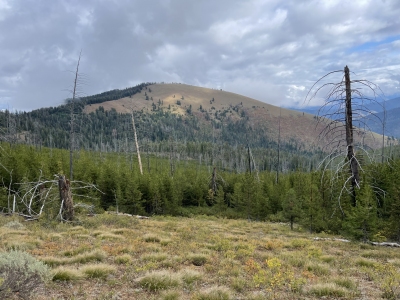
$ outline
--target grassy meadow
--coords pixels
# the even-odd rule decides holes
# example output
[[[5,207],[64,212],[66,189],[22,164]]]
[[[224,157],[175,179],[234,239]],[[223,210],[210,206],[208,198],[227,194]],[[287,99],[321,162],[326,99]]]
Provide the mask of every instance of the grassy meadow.
[[[305,299],[376,299],[380,298],[397,299],[400,295],[400,249],[379,247],[366,244],[335,240],[335,236],[318,234],[324,240],[315,240],[315,236],[300,228],[291,231],[289,225],[283,223],[249,222],[245,220],[233,220],[199,216],[194,218],[156,217],[149,219],[136,219],[131,217],[104,214],[93,217],[81,217],[79,224],[69,224],[38,222],[25,222],[14,217],[0,216],[0,252],[18,250],[27,252],[50,268],[51,279],[33,295],[33,299],[192,299],[200,300],[233,299]]]

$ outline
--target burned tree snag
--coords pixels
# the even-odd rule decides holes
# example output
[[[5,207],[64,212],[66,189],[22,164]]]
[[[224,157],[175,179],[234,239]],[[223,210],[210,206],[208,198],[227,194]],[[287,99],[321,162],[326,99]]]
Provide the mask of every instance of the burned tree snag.
[[[344,218],[345,212],[341,205],[341,198],[344,193],[348,193],[350,200],[350,205],[354,207],[357,206],[356,190],[360,188],[361,182],[360,175],[362,159],[357,159],[355,153],[357,149],[367,156],[371,162],[375,159],[366,148],[364,138],[367,133],[373,141],[373,136],[367,122],[373,118],[377,121],[383,123],[379,116],[369,109],[367,103],[373,103],[380,106],[384,109],[384,105],[379,100],[379,98],[384,99],[383,93],[377,85],[365,79],[350,79],[350,71],[347,65],[343,70],[338,70],[327,73],[315,82],[306,96],[306,102],[316,97],[321,92],[326,92],[324,103],[319,110],[316,119],[316,128],[319,132],[319,136],[317,141],[328,154],[322,161],[319,166],[323,172],[330,170],[332,177],[332,188],[336,182],[341,185],[338,200],[338,206]],[[328,76],[337,73],[343,74],[341,80],[337,82],[328,80]],[[362,138],[362,142],[357,140],[357,135]],[[365,172],[364,176],[369,176]]]
[[[217,194],[217,176],[216,167],[214,167],[213,170],[212,176],[210,184],[210,186],[214,196]]]
[[[351,182],[352,188],[352,205],[356,207],[356,201],[355,188],[359,186],[359,182],[360,182],[359,178],[358,165],[357,161],[355,157],[354,149],[353,128],[352,120],[351,85],[349,72],[349,68],[347,66],[344,68],[345,78],[346,97],[345,102],[345,121],[346,135],[347,155],[347,159],[349,160],[351,176],[352,176]]]
[[[248,170],[251,175],[252,172],[251,164],[251,160],[250,149],[249,144],[247,144],[248,164]]]
[[[134,138],[137,152],[139,168],[141,175],[143,175],[142,163],[141,160],[139,147],[137,135],[134,119],[133,111],[132,109],[131,114],[132,123],[134,134]]]
[[[72,95],[71,105],[70,112],[70,150],[69,148],[70,156],[70,179],[73,180],[73,152],[75,144],[74,145],[75,140],[74,123],[74,103],[76,100],[77,93],[77,89],[79,74],[79,66],[81,57],[81,53],[80,53],[77,65],[75,74],[74,85]]]
[[[72,195],[70,187],[70,181],[66,179],[64,175],[60,175],[59,178],[58,183],[60,195],[60,199],[62,207],[60,211],[60,213],[62,220],[67,221],[72,221],[74,217],[74,211]]]

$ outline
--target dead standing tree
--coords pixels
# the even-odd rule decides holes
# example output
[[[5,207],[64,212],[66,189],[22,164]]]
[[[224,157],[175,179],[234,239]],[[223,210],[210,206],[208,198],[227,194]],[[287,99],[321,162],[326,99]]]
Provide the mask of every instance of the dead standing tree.
[[[359,171],[362,167],[356,155],[356,148],[362,151],[365,155],[369,157],[369,153],[363,148],[364,144],[358,145],[355,141],[354,132],[364,136],[367,131],[371,131],[365,119],[365,115],[376,118],[383,124],[383,120],[373,113],[367,108],[366,104],[373,102],[382,105],[377,100],[378,96],[382,96],[383,94],[377,85],[367,80],[350,80],[350,69],[346,66],[343,70],[334,71],[327,74],[314,83],[306,97],[306,103],[317,97],[317,94],[327,89],[328,91],[323,104],[318,113],[317,120],[317,127],[322,124],[325,125],[319,135],[318,144],[324,143],[323,149],[328,150],[329,154],[320,164],[324,166],[324,171],[328,168],[331,163],[341,157],[345,158],[337,164],[335,172],[336,178],[342,169],[347,166],[349,171],[341,192],[346,191],[351,195],[351,204],[355,207],[357,203],[356,196],[356,190],[360,188],[360,176]],[[342,80],[339,82],[320,83],[333,73],[343,73]],[[347,182],[350,182],[350,188],[347,188]],[[340,196],[339,199],[339,206],[343,214],[340,204]],[[319,84],[321,84],[318,88],[314,88]],[[352,125],[356,122],[357,126]]]
[[[61,220],[66,221],[73,221],[74,215],[74,207],[72,195],[70,185],[70,181],[66,179],[64,175],[60,175],[58,179],[58,184],[61,202],[60,210],[60,214]]]
[[[84,207],[92,212],[93,205],[73,202],[73,197],[80,199],[94,199],[91,195],[91,191],[102,193],[94,184],[80,181],[74,181],[72,186],[71,182],[63,175],[54,175],[55,179],[45,179],[41,171],[37,181],[30,182],[16,183],[17,189],[12,189],[11,184],[7,189],[8,194],[13,196],[12,210],[7,213],[16,214],[24,217],[28,220],[38,220],[44,212],[46,217],[52,219],[58,219],[62,221],[73,221],[74,217],[75,207]],[[62,202],[59,204],[60,198]]]
[[[351,84],[349,70],[348,66],[344,67],[345,87],[345,120],[346,136],[347,154],[347,158],[349,162],[350,166],[351,181],[352,191],[352,196],[353,206],[356,206],[356,187],[360,188],[359,184],[360,180],[357,160],[355,156],[354,145],[353,128],[352,105],[352,97]]]
[[[141,159],[139,147],[137,135],[136,128],[134,120],[134,116],[133,111],[132,109],[131,114],[132,123],[134,134],[134,138],[137,152],[138,160],[139,167],[141,175],[143,175],[143,171]]]
[[[76,99],[77,93],[77,89],[79,82],[78,80],[79,76],[79,66],[81,57],[81,53],[80,52],[76,68],[75,75],[74,84],[72,92],[72,96],[70,114],[70,179],[72,182],[73,178],[73,154],[75,138],[74,125],[74,103]]]

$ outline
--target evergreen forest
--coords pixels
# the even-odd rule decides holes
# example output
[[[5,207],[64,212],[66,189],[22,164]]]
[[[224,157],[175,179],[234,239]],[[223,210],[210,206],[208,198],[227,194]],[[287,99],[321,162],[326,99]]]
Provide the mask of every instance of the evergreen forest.
[[[277,139],[261,126],[254,126],[244,110],[239,113],[240,119],[223,119],[223,114],[217,114],[206,123],[190,111],[184,116],[157,108],[151,113],[138,110],[130,114],[119,113],[114,109],[106,110],[101,106],[92,113],[84,113],[84,106],[136,95],[144,89],[151,94],[148,82],[132,88],[111,91],[73,101],[69,98],[64,105],[27,112],[0,112],[1,143],[0,160],[0,175],[1,181],[0,206],[3,213],[18,212],[23,215],[36,214],[42,218],[55,219],[60,209],[60,198],[54,186],[56,175],[70,176],[70,153],[74,168],[72,188],[74,202],[78,210],[96,212],[113,211],[137,215],[167,215],[188,217],[199,214],[212,215],[224,218],[240,218],[256,221],[288,222],[292,228],[298,225],[310,231],[340,234],[363,240],[400,240],[400,156],[398,146],[387,147],[380,157],[385,159],[366,159],[374,156],[374,151],[356,154],[360,165],[361,184],[355,193],[350,193],[346,163],[339,168],[340,160],[334,159],[324,162],[325,153],[319,148],[313,148],[293,139]],[[140,146],[144,174],[139,170],[132,124],[133,116]],[[70,132],[72,120],[76,124],[74,132]]]
[[[140,175],[136,155],[121,153],[106,153],[83,150],[75,151],[73,195],[75,204],[79,203],[92,206],[95,212],[114,211],[142,215],[168,215],[189,217],[196,214],[213,215],[224,218],[241,218],[253,221],[270,221],[295,223],[312,232],[340,233],[357,239],[370,240],[400,240],[400,197],[399,186],[400,158],[395,154],[389,163],[371,163],[364,166],[361,175],[363,179],[361,188],[357,192],[357,205],[353,206],[349,195],[343,191],[345,183],[331,171],[318,170],[305,172],[300,170],[282,173],[277,177],[277,172],[248,170],[242,173],[221,170],[195,160],[174,160],[149,154],[142,155],[144,173]],[[55,174],[68,174],[69,154],[67,150],[18,144],[2,143],[0,175],[2,179],[2,191],[0,195],[0,205],[4,213],[11,209],[13,196],[20,197],[29,194],[33,201],[31,209],[36,212],[40,210],[43,203],[37,195],[51,188]],[[60,206],[59,195],[54,191],[54,197],[49,197],[41,218],[55,219]],[[27,207],[17,201],[16,211],[27,214]],[[32,183],[40,182],[40,188],[32,192]],[[95,184],[96,188],[81,188],[87,183]]]

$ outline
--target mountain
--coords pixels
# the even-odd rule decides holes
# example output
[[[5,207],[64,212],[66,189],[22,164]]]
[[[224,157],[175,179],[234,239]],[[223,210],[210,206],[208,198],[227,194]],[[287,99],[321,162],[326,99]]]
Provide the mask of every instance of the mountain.
[[[186,118],[190,118],[194,117],[203,124],[213,122],[216,128],[231,123],[245,121],[246,125],[255,128],[264,128],[273,139],[277,139],[279,128],[279,117],[281,121],[281,134],[284,139],[294,139],[301,143],[305,144],[308,148],[315,139],[314,126],[315,128],[315,121],[314,116],[298,112],[277,107],[251,98],[225,91],[199,87],[182,84],[152,84],[133,96],[96,104],[86,105],[83,111],[89,114],[94,112],[101,107],[106,111],[115,110],[119,113],[130,113],[132,109],[135,111],[151,114],[162,111]],[[247,143],[244,139],[241,143]]]
[[[365,121],[369,128],[375,132],[382,133],[383,129],[383,119],[385,122],[385,135],[390,137],[400,139],[400,97],[386,101],[383,105],[382,103],[377,104],[373,104],[369,106],[370,110],[374,112],[373,115],[375,116],[366,117]],[[386,113],[387,114],[383,113],[385,108]]]
[[[378,102],[380,103],[373,102],[366,105],[369,110],[373,112],[383,112],[385,109],[388,113],[391,110],[398,108],[400,108],[400,97],[395,98],[391,99],[390,99],[384,102]]]
[[[264,130],[269,137],[276,141],[278,137],[279,127],[282,140],[293,140],[303,149],[309,149],[315,146],[316,138],[324,125],[324,121],[317,126],[317,118],[313,115],[302,112],[277,107],[248,97],[225,91],[181,84],[151,84],[138,93],[132,96],[96,104],[86,105],[84,109],[85,113],[93,113],[101,107],[106,111],[114,110],[119,113],[128,113],[132,110],[151,114],[160,111],[164,111],[187,118],[194,117],[202,123],[213,121],[217,127],[234,122],[246,121],[247,126]],[[240,143],[246,143],[243,139]]]
[[[368,125],[369,129],[375,132],[382,134],[383,132],[383,120],[385,120],[385,124],[384,131],[385,135],[393,138],[400,139],[400,107],[398,108],[393,108],[386,111],[386,115],[384,112],[378,112],[365,117],[361,120]]]
[[[74,149],[81,148],[103,152],[115,151],[129,153],[134,152],[132,125],[132,113],[134,118],[142,151],[152,155],[173,157],[177,159],[197,159],[207,164],[215,164],[231,170],[242,171],[246,169],[248,153],[251,149],[253,161],[259,168],[272,170],[277,168],[278,147],[280,151],[280,168],[284,170],[309,169],[316,165],[321,159],[327,139],[318,140],[318,135],[330,120],[302,112],[280,108],[251,98],[225,91],[181,84],[144,83],[137,86],[125,89],[108,91],[100,94],[82,98],[74,102],[69,101],[64,105],[15,114],[0,113],[0,127],[5,128],[10,140],[22,140],[31,145],[64,148],[69,148],[71,111],[72,106],[74,113]],[[375,134],[369,133],[365,135],[355,135],[356,143],[364,142],[374,148],[381,147],[381,138]]]
[[[395,138],[400,139],[400,97],[398,97],[382,102],[366,102],[365,104],[364,117],[359,120],[358,124],[363,127],[364,123],[371,131],[382,134],[383,126],[383,120],[385,120],[385,135]],[[319,107],[307,107],[303,108],[296,108],[295,110],[317,115],[319,114]],[[386,115],[385,117],[384,111],[386,111]]]

